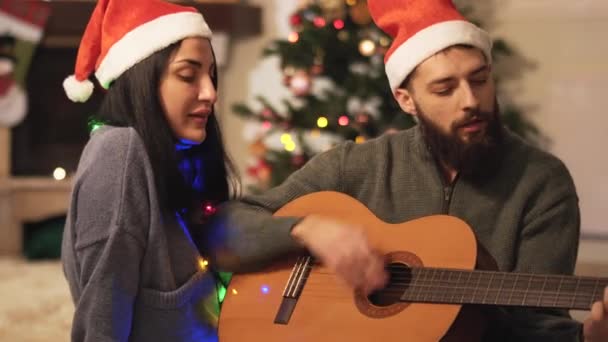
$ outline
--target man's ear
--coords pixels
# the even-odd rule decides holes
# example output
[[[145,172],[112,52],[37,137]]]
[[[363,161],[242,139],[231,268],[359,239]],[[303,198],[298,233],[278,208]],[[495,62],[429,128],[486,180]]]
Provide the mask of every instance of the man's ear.
[[[407,113],[415,116],[418,114],[414,102],[411,91],[405,88],[398,88],[395,92],[395,97],[399,105],[403,111]]]

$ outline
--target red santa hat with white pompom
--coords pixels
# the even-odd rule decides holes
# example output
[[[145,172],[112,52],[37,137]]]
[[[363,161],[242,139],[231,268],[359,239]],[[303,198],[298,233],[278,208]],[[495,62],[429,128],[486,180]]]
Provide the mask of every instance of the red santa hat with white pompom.
[[[200,12],[191,7],[186,7],[159,0],[99,0],[94,10],[84,33],[78,52],[75,68],[75,73],[67,78],[63,84],[67,95],[73,102],[86,102],[93,92],[94,86],[89,77],[93,73],[103,88],[108,89],[111,83],[129,68],[158,51],[185,38],[192,37],[203,37],[210,38],[212,33]]]
[[[393,93],[416,67],[425,60],[440,51],[451,46],[460,44],[473,46],[479,48],[485,55],[489,62],[491,62],[492,41],[487,33],[475,25],[467,21],[458,11],[451,0],[368,0],[368,5],[371,15],[377,26],[393,38],[392,44],[385,55],[385,70]]]

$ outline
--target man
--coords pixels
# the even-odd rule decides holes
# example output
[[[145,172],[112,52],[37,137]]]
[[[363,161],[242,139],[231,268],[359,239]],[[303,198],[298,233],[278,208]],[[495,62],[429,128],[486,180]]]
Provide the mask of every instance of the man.
[[[404,111],[416,117],[420,123],[417,127],[362,144],[346,143],[314,158],[281,185],[262,195],[246,197],[221,209],[224,234],[235,237],[216,258],[222,267],[245,269],[248,263],[275,257],[299,245],[304,246],[351,285],[369,291],[382,286],[386,279],[379,257],[373,254],[361,230],[315,215],[302,218],[275,218],[270,215],[288,202],[307,193],[324,190],[343,192],[359,200],[385,222],[401,222],[435,214],[448,214],[461,218],[472,227],[479,241],[495,259],[500,270],[514,272],[573,274],[576,259],[580,222],[577,194],[571,176],[562,162],[553,156],[528,145],[501,125],[491,70],[491,39],[486,33],[463,18],[449,0],[368,0],[370,11],[376,23],[394,38],[385,58],[387,76],[396,99]],[[583,329],[562,310],[499,309],[486,337],[486,341],[578,341],[584,335],[586,341],[608,341],[608,289],[602,303],[596,303]]]

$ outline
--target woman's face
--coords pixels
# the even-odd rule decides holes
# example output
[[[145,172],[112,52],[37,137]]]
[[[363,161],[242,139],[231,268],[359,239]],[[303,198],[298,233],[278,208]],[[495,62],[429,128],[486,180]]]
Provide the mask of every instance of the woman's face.
[[[216,67],[211,45],[207,38],[185,38],[171,56],[161,79],[159,93],[162,108],[174,135],[180,145],[196,145],[202,143],[206,137],[206,127],[209,116],[213,113],[213,107],[217,99],[217,92],[212,80],[216,77]]]

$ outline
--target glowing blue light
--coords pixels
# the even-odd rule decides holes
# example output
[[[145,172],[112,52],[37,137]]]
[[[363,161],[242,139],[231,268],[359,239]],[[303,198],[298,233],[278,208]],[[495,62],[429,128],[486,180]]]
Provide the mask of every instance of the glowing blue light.
[[[261,287],[261,289],[262,293],[267,294],[268,294],[270,290],[268,286],[265,285]]]

